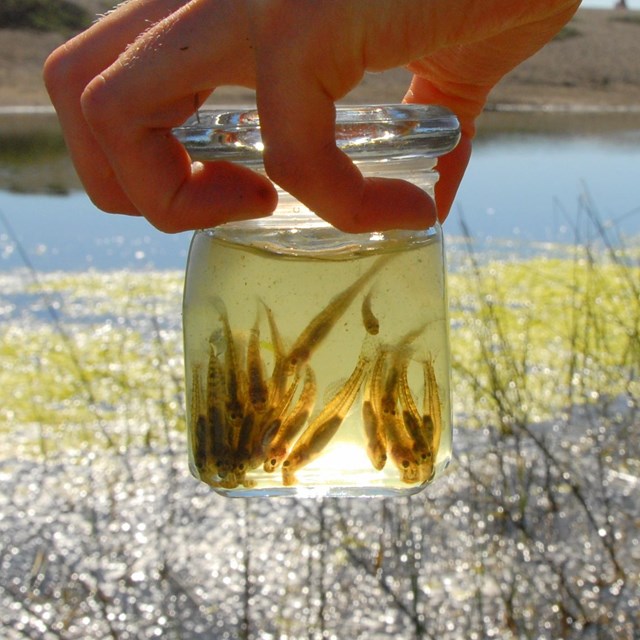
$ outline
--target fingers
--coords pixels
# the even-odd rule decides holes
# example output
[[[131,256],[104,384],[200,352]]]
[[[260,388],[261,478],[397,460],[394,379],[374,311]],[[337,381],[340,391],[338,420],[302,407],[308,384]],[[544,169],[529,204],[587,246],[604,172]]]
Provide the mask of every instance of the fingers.
[[[477,91],[475,95],[462,98],[459,92],[447,93],[426,79],[415,75],[404,99],[406,103],[435,104],[448,107],[458,116],[461,128],[461,137],[457,146],[449,153],[439,158],[437,162],[438,180],[435,187],[435,196],[438,219],[441,223],[445,221],[449,214],[457,192],[465,173],[472,151],[472,142],[475,132],[475,120],[482,110],[486,97],[482,91]]]
[[[208,11],[207,2],[185,4],[149,28],[83,88],[79,101],[83,120],[88,132],[75,147],[86,154],[88,150],[98,148],[103,159],[101,165],[87,170],[85,161],[85,183],[101,198],[97,204],[103,208],[128,202],[131,210],[143,215],[160,230],[171,232],[216,225],[224,222],[269,214],[276,205],[276,191],[267,179],[244,168],[223,163],[192,164],[187,153],[171,134],[171,129],[180,124],[196,109],[198,99],[228,79],[230,70],[235,80],[251,81],[250,66],[244,57],[225,44],[224,38],[239,40],[241,35],[220,26],[230,24],[228,13],[232,2],[215,2],[215,12]],[[105,166],[111,179],[110,184],[101,190],[94,182],[104,176]],[[225,58],[226,51],[236,53],[233,58]]]
[[[501,0],[494,0],[489,6],[472,2],[467,16],[456,16],[455,5],[451,4],[450,29],[441,30],[446,36],[440,46],[425,50],[424,54],[407,65],[415,75],[409,93],[405,99],[409,102],[430,102],[448,107],[458,115],[464,132],[473,137],[475,120],[482,110],[490,91],[508,72],[537,51],[552,38],[571,17],[580,3],[569,0],[548,0],[534,4],[522,2],[505,3]],[[479,13],[472,19],[472,10]]]
[[[333,100],[319,91],[314,97],[307,88],[304,95],[300,92],[289,100],[286,109],[278,99],[270,99],[270,94],[258,93],[263,140],[265,144],[264,163],[269,176],[284,189],[302,201],[319,216],[341,230],[351,233],[397,228],[420,229],[432,225],[436,219],[434,202],[419,187],[401,180],[378,178],[364,178],[350,159],[335,146],[335,112]]]
[[[494,0],[486,4],[465,0],[447,3],[427,0],[396,0],[378,3],[263,0],[137,0],[126,3],[55,53],[46,61],[45,78],[76,167],[90,196],[102,209],[144,215],[161,230],[174,231],[269,214],[275,205],[275,190],[266,178],[226,163],[191,164],[186,152],[171,135],[171,128],[181,123],[205,96],[223,83],[256,87],[265,147],[265,166],[270,177],[337,228],[352,232],[394,228],[423,228],[435,222],[435,205],[420,189],[403,181],[365,178],[335,143],[335,102],[355,86],[366,70],[409,64],[416,76],[407,101],[440,103],[458,113],[463,127],[463,144],[440,162],[441,176],[436,193],[442,216],[447,214],[469,157],[475,121],[492,86],[509,70],[540,47],[570,16],[579,3],[569,0],[541,0],[533,4],[522,1]]]
[[[159,229],[167,233],[214,226],[227,221],[258,217],[269,214],[275,207],[277,200],[276,192],[269,180],[241,166],[224,162],[192,163],[185,149],[171,134],[171,128],[181,123],[191,108],[188,102],[177,100],[168,106],[166,113],[138,113],[134,107],[123,113],[117,113],[117,104],[108,79],[99,78],[91,83],[83,98],[83,108],[93,134],[105,151],[115,176],[129,199],[140,213]],[[142,109],[148,106],[147,102],[136,105]]]
[[[459,144],[454,150],[438,159],[437,170],[440,175],[435,187],[435,196],[438,214],[438,218],[441,223],[445,221],[449,214],[456,195],[467,167],[471,154],[472,146],[471,139],[467,134],[462,134]]]
[[[436,199],[440,221],[447,217],[471,155],[471,141],[475,133],[475,120],[482,111],[491,90],[505,74],[538,50],[571,18],[580,3],[549,1],[533,6],[514,2],[503,12],[480,7],[489,23],[499,15],[503,23],[499,26],[487,24],[476,32],[481,35],[457,33],[461,42],[454,41],[407,65],[416,74],[404,101],[412,103],[430,103],[445,106],[457,114],[461,124],[462,136],[458,147],[438,161],[439,180],[436,186]],[[479,25],[481,17],[476,20],[467,20],[467,26]]]
[[[339,229],[349,233],[391,229],[421,229],[432,225],[436,220],[434,203],[420,188],[401,180],[378,178],[364,178],[349,158],[336,148],[334,128],[335,113],[332,100],[325,98],[322,106],[320,97],[312,100],[291,100],[292,111],[286,115],[267,99],[259,101],[265,151],[264,157],[265,167],[270,177],[284,189],[303,202],[313,211]],[[286,116],[286,124],[281,123]]]
[[[185,0],[137,0],[123,5],[116,11],[103,18],[86,31],[77,36],[52,53],[46,61],[43,72],[45,83],[59,118],[69,151],[85,188],[96,204],[105,210],[136,214],[137,210],[120,187],[100,146],[94,138],[81,110],[80,97],[88,83],[97,75],[113,63],[127,46],[131,42],[152,23],[163,18],[185,4]]]
[[[319,22],[314,13],[320,3],[301,2],[296,5],[308,14],[293,26],[280,22],[277,36],[290,44],[285,50],[272,39],[273,30],[264,27],[261,33],[265,38],[256,37],[256,78],[257,100],[265,149],[264,162],[268,175],[285,190],[300,200],[319,216],[343,231],[354,233],[395,228],[420,229],[432,225],[436,219],[434,202],[420,188],[401,180],[364,177],[346,154],[337,149],[335,138],[335,101],[359,82],[365,70],[357,46],[359,30],[368,23],[359,12],[357,24],[350,26],[346,3],[331,3],[336,15],[323,18],[330,32],[339,23],[347,42],[327,44],[332,40],[332,34],[315,26]],[[340,73],[336,72],[330,61],[336,46],[341,48]],[[294,57],[289,54],[291,50],[302,52]]]

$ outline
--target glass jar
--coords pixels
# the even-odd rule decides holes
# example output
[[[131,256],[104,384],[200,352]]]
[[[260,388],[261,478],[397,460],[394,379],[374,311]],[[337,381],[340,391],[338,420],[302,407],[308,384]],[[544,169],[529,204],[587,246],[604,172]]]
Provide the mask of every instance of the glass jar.
[[[190,249],[185,283],[183,317],[190,472],[220,493],[229,496],[377,496],[404,495],[417,492],[440,475],[451,459],[450,361],[445,267],[442,230],[438,224],[421,232],[401,230],[355,234],[339,232],[285,192],[280,192],[278,209],[271,217],[227,224],[195,232]],[[437,157],[451,150],[460,138],[457,118],[441,107],[418,105],[338,107],[336,125],[337,142],[366,175],[402,177],[422,187],[433,197]],[[257,112],[202,112],[174,132],[195,160],[231,159],[261,171],[262,144]]]

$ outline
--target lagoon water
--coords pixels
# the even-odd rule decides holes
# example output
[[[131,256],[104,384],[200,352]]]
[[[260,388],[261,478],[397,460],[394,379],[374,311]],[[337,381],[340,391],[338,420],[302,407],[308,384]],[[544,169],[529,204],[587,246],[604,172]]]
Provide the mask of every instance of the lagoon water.
[[[613,139],[602,136],[571,137],[543,136],[506,136],[479,142],[475,147],[474,154],[462,184],[451,216],[447,224],[455,235],[461,214],[474,234],[483,238],[510,239],[526,241],[574,242],[575,238],[575,225],[580,223],[580,213],[586,206],[591,207],[603,223],[626,235],[639,235],[640,228],[640,131],[632,131]]]
[[[476,238],[524,243],[535,242],[574,242],[586,206],[596,213],[601,221],[625,237],[640,235],[640,117],[622,127],[598,127],[574,126],[579,118],[566,115],[542,131],[526,133],[505,124],[508,115],[493,114],[491,126],[476,140],[473,157],[444,230],[450,235],[460,235],[462,218]],[[67,188],[47,192],[46,184],[21,185],[18,192],[10,179],[16,168],[0,154],[0,270],[5,271],[25,266],[25,256],[38,271],[133,268],[182,269],[185,264],[191,234],[164,235],[141,219],[100,213],[76,183]],[[616,115],[605,115],[604,119],[610,124]]]

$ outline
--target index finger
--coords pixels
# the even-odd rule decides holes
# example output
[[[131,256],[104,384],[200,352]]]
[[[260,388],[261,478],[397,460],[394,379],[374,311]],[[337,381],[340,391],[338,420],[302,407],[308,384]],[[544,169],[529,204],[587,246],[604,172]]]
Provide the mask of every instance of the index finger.
[[[151,24],[167,16],[185,4],[186,0],[140,0],[135,3],[129,2],[103,17],[88,29],[74,37],[49,55],[43,68],[43,79],[57,113],[69,151],[85,189],[96,205],[107,211],[135,214],[139,213],[121,188],[102,149],[94,137],[84,117],[81,107],[81,96],[86,87],[98,74],[111,65],[133,40]]]
[[[231,1],[219,0],[214,13],[206,11],[206,5],[190,3],[142,34],[120,58],[89,84],[82,96],[83,113],[126,195],[141,213],[159,229],[170,232],[217,225],[224,222],[266,215],[276,206],[276,192],[269,180],[245,168],[224,162],[193,164],[183,146],[173,136],[171,131],[195,111],[197,95],[205,95],[228,80],[230,70],[235,73],[234,78],[250,81],[242,57],[228,58],[235,52],[229,41],[241,41],[226,14],[238,7]]]

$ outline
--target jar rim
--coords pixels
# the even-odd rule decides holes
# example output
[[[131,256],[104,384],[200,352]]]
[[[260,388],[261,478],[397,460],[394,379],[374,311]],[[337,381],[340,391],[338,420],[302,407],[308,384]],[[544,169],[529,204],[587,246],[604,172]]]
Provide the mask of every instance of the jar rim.
[[[460,138],[460,125],[455,115],[446,108],[436,105],[410,104],[336,106],[336,141],[338,148],[348,154],[352,160],[370,162],[414,158],[436,158],[449,152],[456,146]],[[214,160],[227,160],[248,165],[261,165],[264,146],[261,138],[259,114],[255,109],[241,110],[201,109],[182,125],[173,129],[174,136],[183,144],[193,160],[207,161]]]

